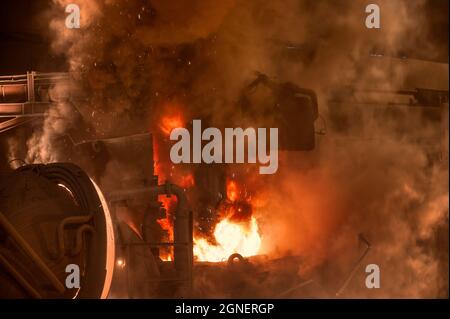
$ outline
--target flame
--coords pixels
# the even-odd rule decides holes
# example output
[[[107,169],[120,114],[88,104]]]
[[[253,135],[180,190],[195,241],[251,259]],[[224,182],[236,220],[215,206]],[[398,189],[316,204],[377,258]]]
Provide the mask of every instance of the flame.
[[[169,219],[169,218],[166,213],[166,216],[163,218],[157,220],[158,223],[164,231],[165,230],[168,234],[168,240],[171,241],[173,240],[173,226]]]
[[[197,258],[198,261],[218,262],[227,260],[229,256],[234,253],[238,253],[245,257],[249,257],[258,253],[261,243],[261,238],[259,234],[257,221],[255,217],[251,217],[250,222],[238,223],[233,222],[228,219],[224,219],[215,226],[214,236],[217,243],[216,245],[209,243],[207,239],[203,238],[194,238],[194,254]]]
[[[178,184],[182,187],[185,188],[189,188],[195,185],[195,181],[193,175],[190,173],[186,175],[182,175]]]
[[[192,187],[195,183],[192,173],[186,173],[175,167],[171,162],[168,156],[169,152],[168,145],[164,140],[171,132],[175,128],[184,127],[184,117],[180,111],[183,107],[180,103],[171,101],[161,106],[166,110],[165,114],[159,119],[159,126],[161,138],[156,139],[153,146],[154,156],[154,172],[158,177],[159,183],[163,183],[169,181],[186,189]],[[174,238],[173,221],[172,215],[176,204],[176,198],[173,196],[168,197],[162,194],[158,199],[165,210],[165,216],[157,220],[158,224],[168,234],[162,241],[169,242],[173,242]],[[159,256],[164,261],[173,261],[173,247],[160,247],[159,252]]]
[[[164,208],[166,213],[165,217],[157,220],[158,223],[163,230],[167,232],[168,238],[163,241],[172,242],[174,241],[173,225],[172,221],[170,217],[170,211],[173,206],[172,205],[177,201],[172,197],[168,197],[162,194],[158,199],[161,203],[162,207]],[[173,250],[172,247],[160,247],[159,254],[161,260],[166,261],[172,261]]]
[[[238,253],[245,257],[256,255],[259,251],[261,244],[261,238],[256,218],[252,215],[252,207],[249,201],[239,199],[240,195],[238,184],[233,180],[228,180],[226,191],[228,202],[222,205],[219,212],[223,219],[215,225],[214,236],[215,243],[211,243],[208,239],[200,237],[194,238],[194,254],[198,261],[218,262],[227,260],[231,254]]]
[[[227,182],[227,196],[229,200],[233,202],[237,200],[238,192],[238,188],[236,182],[232,180],[231,180]]]
[[[176,128],[179,128],[184,127],[184,122],[183,117],[178,112],[177,114],[173,114],[164,116],[162,118],[159,126],[162,132],[167,136],[169,136],[172,130]]]
[[[259,251],[261,244],[261,239],[256,218],[252,216],[253,206],[250,199],[244,190],[234,179],[228,179],[226,183],[226,199],[220,205],[218,209],[219,222],[214,227],[214,238],[207,238],[203,236],[194,236],[194,254],[198,261],[220,262],[228,259],[231,254],[238,253],[245,257],[256,255]],[[184,127],[185,122],[179,106],[175,103],[163,105],[167,112],[159,119],[159,127],[162,140],[158,139],[154,146],[155,165],[154,170],[160,181],[164,182],[168,180],[186,189],[193,187],[195,182],[192,172],[183,171],[182,167],[173,165],[165,154],[169,153],[165,139],[174,128]],[[160,196],[158,199],[166,211],[166,215],[157,221],[160,226],[167,234],[166,241],[172,242],[174,238],[173,229],[173,220],[172,215],[176,202],[174,197]],[[173,247],[160,247],[160,258],[165,261],[173,261]]]

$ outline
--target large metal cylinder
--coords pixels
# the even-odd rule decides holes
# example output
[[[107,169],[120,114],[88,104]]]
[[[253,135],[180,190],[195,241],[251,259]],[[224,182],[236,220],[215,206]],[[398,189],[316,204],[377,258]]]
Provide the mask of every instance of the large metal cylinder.
[[[79,167],[65,162],[45,165],[26,165],[9,174],[0,176],[0,298],[96,298],[107,297],[111,281],[114,262],[114,238],[112,224],[107,206],[99,189]],[[79,285],[68,285],[68,275],[78,275],[73,270],[74,264],[79,270]]]

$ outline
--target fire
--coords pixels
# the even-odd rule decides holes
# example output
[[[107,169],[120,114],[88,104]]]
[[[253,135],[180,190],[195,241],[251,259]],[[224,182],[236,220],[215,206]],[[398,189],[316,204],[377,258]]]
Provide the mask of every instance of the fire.
[[[245,257],[256,255],[258,253],[261,243],[261,238],[259,234],[258,226],[255,217],[252,217],[250,222],[245,222],[237,223],[233,222],[228,219],[224,219],[215,226],[214,236],[217,244],[210,244],[206,238],[194,238],[194,254],[199,261],[203,261],[218,262],[227,260],[229,256],[234,253],[238,253]]]
[[[233,202],[236,201],[238,195],[238,191],[236,182],[234,181],[229,181],[227,184],[227,196],[229,200]]]
[[[170,221],[169,216],[167,216],[167,213],[166,214],[166,216],[163,218],[157,220],[158,224],[160,225],[163,230],[167,231],[168,235],[168,240],[171,241],[173,240],[173,226],[171,222]],[[168,201],[162,201],[163,205],[163,206],[166,210],[166,212],[168,208],[171,203]],[[170,200],[170,198],[167,199]]]
[[[182,175],[180,178],[180,180],[179,185],[184,188],[189,188],[193,186],[194,186],[195,182],[194,177],[192,174],[188,174],[186,175]]]
[[[159,196],[159,201],[161,202],[162,206],[166,211],[166,216],[163,218],[157,220],[158,223],[163,230],[167,232],[168,236],[167,241],[172,242],[174,238],[173,228],[173,224],[171,220],[169,215],[169,211],[171,208],[174,201],[171,197],[163,196]],[[159,253],[161,260],[166,261],[172,261],[173,249],[170,247],[160,247],[160,253]]]
[[[162,117],[160,125],[161,132],[162,131],[166,136],[170,135],[171,131],[176,128],[179,128],[184,127],[184,121],[181,115],[179,114],[174,114],[170,115],[167,115],[163,117]]]
[[[176,184],[186,189],[192,187],[195,183],[194,176],[189,172],[185,172],[175,167],[170,161],[168,156],[169,152],[168,148],[168,144],[164,141],[174,128],[185,127],[185,122],[184,117],[180,111],[184,107],[178,102],[173,101],[160,106],[167,111],[161,117],[158,122],[159,136],[155,141],[154,146],[154,171],[158,178],[160,183],[169,182]],[[174,239],[173,220],[172,214],[176,206],[176,197],[159,196],[158,199],[165,210],[165,216],[157,220],[161,228],[165,231],[167,235],[162,241],[173,242]],[[165,261],[173,261],[173,247],[160,247],[160,258]]]
[[[251,200],[246,194],[241,186],[233,178],[226,181],[226,199],[222,200],[217,209],[219,220],[214,227],[213,238],[209,238],[199,235],[194,237],[194,255],[198,261],[220,262],[228,259],[231,254],[238,253],[245,257],[258,254],[261,244],[261,239],[256,218],[252,215],[253,207]],[[174,128],[185,126],[184,117],[180,111],[179,105],[173,103],[163,106],[168,111],[159,119],[159,133],[163,139],[158,139],[154,146],[155,167],[155,173],[159,178],[161,182],[169,181],[186,189],[193,187],[195,182],[193,173],[182,168],[173,165],[168,157],[168,144],[164,141]],[[166,210],[166,216],[156,221],[167,234],[166,241],[170,242],[174,241],[172,212],[176,204],[174,197],[160,196],[158,200],[162,203],[162,207]],[[160,258],[165,261],[173,261],[173,249],[169,247],[160,247]]]
[[[252,205],[246,200],[240,200],[240,193],[237,183],[233,180],[227,181],[227,200],[224,204],[219,206],[220,215],[224,218],[216,224],[214,231],[214,244],[209,241],[205,238],[194,238],[194,253],[198,261],[218,262],[227,260],[231,254],[238,253],[244,257],[256,255],[259,251],[261,244],[261,239],[256,218],[252,215]]]

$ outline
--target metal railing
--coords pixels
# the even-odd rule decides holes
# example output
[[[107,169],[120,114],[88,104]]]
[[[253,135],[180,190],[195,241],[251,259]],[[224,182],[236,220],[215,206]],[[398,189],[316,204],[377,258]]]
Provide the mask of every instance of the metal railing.
[[[4,132],[34,120],[42,118],[48,108],[53,103],[48,94],[48,89],[58,82],[70,79],[68,73],[41,73],[32,71],[25,74],[17,75],[0,76],[0,133]]]

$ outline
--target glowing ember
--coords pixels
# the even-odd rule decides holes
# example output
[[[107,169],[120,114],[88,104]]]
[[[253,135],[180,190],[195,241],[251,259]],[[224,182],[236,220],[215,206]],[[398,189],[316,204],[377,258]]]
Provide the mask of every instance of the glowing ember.
[[[249,222],[243,223],[234,223],[225,218],[216,225],[214,233],[217,245],[211,244],[204,238],[194,239],[194,254],[197,258],[198,261],[218,262],[227,260],[229,256],[235,253],[240,253],[243,257],[247,257],[258,254],[261,242],[261,238],[259,234],[258,227],[256,220],[253,216]]]
[[[234,181],[229,181],[227,184],[227,196],[229,200],[233,202],[236,201],[238,195],[238,191],[236,182]]]

